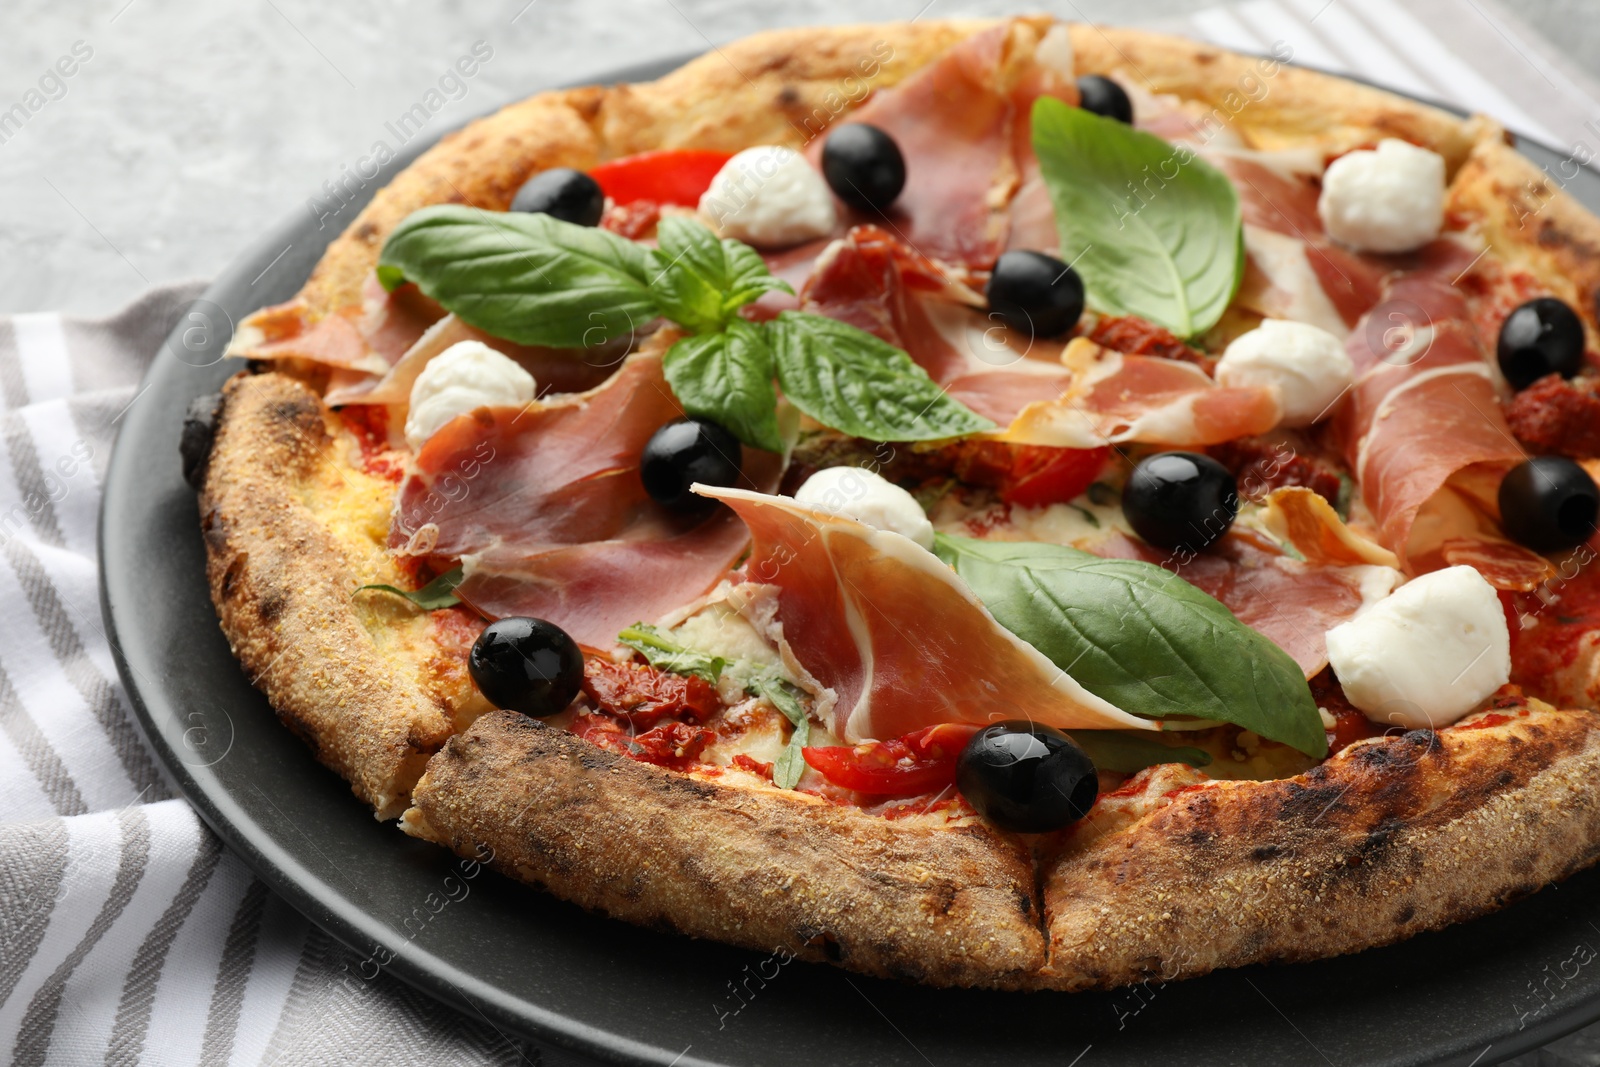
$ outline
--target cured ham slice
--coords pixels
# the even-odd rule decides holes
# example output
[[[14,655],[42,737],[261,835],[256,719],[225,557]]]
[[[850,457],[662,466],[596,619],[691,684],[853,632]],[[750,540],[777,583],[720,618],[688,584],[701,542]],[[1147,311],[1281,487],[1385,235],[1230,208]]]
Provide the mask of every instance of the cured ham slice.
[[[825,250],[801,293],[801,307],[854,325],[907,352],[948,394],[1001,425],[1008,424],[1027,404],[1061,395],[1071,375],[1054,357],[1054,346],[1040,345],[1038,353],[1017,351],[1008,345],[1004,330],[971,310],[984,302],[976,293],[878,226],[858,226]]]
[[[445,311],[408,284],[391,293],[385,291],[371,275],[363,286],[363,306],[346,308],[318,318],[302,299],[261,309],[241,321],[226,351],[229,356],[258,360],[302,359],[332,367],[352,382],[368,375],[383,375],[413,346],[429,327],[445,315]]]
[[[618,368],[626,355],[626,344],[590,350],[558,349],[518,345],[492,336],[465,323],[451,314],[433,323],[380,379],[365,375],[330,386],[324,398],[331,407],[352,403],[395,405],[407,405],[413,384],[429,361],[456,343],[476,340],[515,360],[534,377],[540,394],[580,392],[597,385]]]
[[[1106,558],[1138,559],[1166,567],[1228,607],[1239,620],[1267,637],[1293,658],[1309,680],[1327,665],[1326,631],[1354,617],[1360,610],[1390,594],[1404,576],[1392,567],[1370,564],[1330,566],[1295,560],[1241,532],[1232,533],[1203,552],[1181,561],[1153,546],[1116,532],[1078,545],[1081,549]]]
[[[1466,299],[1450,280],[1464,270],[1470,253],[1441,240],[1422,257],[1422,265],[1394,277],[1384,303],[1372,313],[1385,316],[1354,331],[1347,346],[1359,376],[1338,419],[1347,459],[1379,528],[1380,538],[1413,574],[1446,565],[1441,553],[1446,540],[1459,539],[1451,550],[1459,556],[1472,540],[1475,564],[1485,563],[1485,577],[1512,582],[1507,588],[1519,588],[1530,565],[1528,552],[1505,542],[1497,529],[1496,489],[1504,472],[1527,457],[1502,416],[1494,373],[1479,346]],[[1502,559],[1504,569],[1488,565],[1491,558]]]
[[[1008,205],[1031,158],[1028,120],[1034,99],[1045,93],[1075,103],[1070,38],[1064,25],[1042,30],[1036,22],[1018,19],[971,36],[901,84],[874,95],[852,115],[852,120],[878,126],[894,137],[910,164],[906,184],[888,219],[917,251],[947,262],[987,270],[1005,246]]]
[[[1349,565],[1371,564],[1397,568],[1400,560],[1393,553],[1350,529],[1324,497],[1305,486],[1286,486],[1271,491],[1262,518],[1263,523],[1272,533],[1293,546],[1311,564]]]
[[[1000,438],[1016,443],[1082,448],[1133,441],[1188,446],[1208,445],[1266,432],[1278,424],[1282,411],[1276,391],[1262,387],[1221,387],[1196,364],[1158,357],[1127,355],[1076,337],[1064,349],[1060,360],[1071,374],[1070,388],[1058,397],[1028,405],[1010,424]]]
[[[702,492],[728,504],[750,527],[754,547],[745,568],[748,578],[777,588],[775,619],[761,620],[780,635],[787,654],[834,694],[831,729],[850,743],[896,737],[933,724],[1024,718],[1067,729],[1119,728],[1152,729],[1155,723],[1125,713],[1086,690],[1047,658],[1001,626],[951,569],[907,538],[799,504],[792,499],[737,490],[706,489]]]
[[[738,518],[725,510],[697,525],[685,527],[647,497],[638,473],[639,456],[653,431],[683,412],[666,385],[658,356],[642,352],[630,357],[614,377],[589,392],[552,398],[520,408],[482,408],[447,423],[425,443],[400,491],[389,541],[393,551],[462,559],[466,574],[456,594],[490,618],[526,613],[558,623],[583,645],[611,648],[618,630],[638,620],[656,618],[704,594],[731,569],[749,538]],[[750,487],[772,488],[781,472],[780,456],[748,449],[743,472]]]

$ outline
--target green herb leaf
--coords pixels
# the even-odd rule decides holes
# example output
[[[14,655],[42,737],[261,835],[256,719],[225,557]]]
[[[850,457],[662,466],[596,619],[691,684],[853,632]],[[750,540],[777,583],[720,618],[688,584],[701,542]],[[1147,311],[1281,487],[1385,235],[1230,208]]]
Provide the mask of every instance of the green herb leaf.
[[[376,590],[403,597],[424,610],[434,610],[456,606],[461,602],[453,593],[463,579],[463,568],[459,566],[434,579],[416,591],[406,591],[389,584],[369,584],[360,586],[355,592],[367,590]]]
[[[686,647],[670,638],[657,627],[640,622],[620,632],[617,638],[619,642],[640,652],[651,666],[677,674],[697,676],[715,685],[728,663],[725,659]]]
[[[1139,315],[1168,328],[1182,338],[1202,333],[1219,320],[1243,277],[1242,220],[1238,196],[1228,179],[1188,148],[1046,96],[1038,98],[1032,112],[1033,143],[1054,209],[1062,255],[1083,279],[1089,306],[1106,313]]]
[[[970,586],[1000,623],[1031,644],[1090,691],[1129,712],[1153,718],[1194,717],[1230,722],[1319,758],[1326,753],[1326,739],[1320,716],[1300,668],[1284,650],[1238,620],[1225,606],[1171,572],[1142,561],[1104,559],[1064,546],[1033,542],[995,542],[937,534],[935,550]]]
[[[663,357],[663,370],[667,381],[688,414],[720,423],[747,445],[777,453],[784,452],[784,442],[776,412],[776,394],[772,384],[772,355],[762,332],[752,324],[736,317],[728,323],[724,332],[699,334],[677,340]]]
[[[747,688],[753,694],[767,699],[794,726],[789,742],[774,764],[773,773],[775,785],[782,789],[792,789],[798,782],[806,766],[801,749],[809,742],[810,721],[801,699],[801,691],[774,673],[767,673],[753,678]]]
[[[766,325],[780,384],[789,400],[812,419],[851,435],[879,441],[916,441],[954,437],[994,429],[994,424],[949,396],[904,352],[862,330],[830,318],[806,312],[784,311]]]
[[[741,306],[771,290],[793,291],[787,283],[771,275],[760,255],[747,245],[731,239],[719,239],[706,226],[686,216],[669,216],[661,220],[658,230],[658,248],[654,253],[657,268],[649,283],[662,314],[692,331],[719,330]]]
[[[1137,733],[1112,730],[1081,730],[1071,732],[1072,739],[1080,745],[1090,757],[1097,769],[1130,774],[1151,766],[1167,763],[1184,763],[1194,767],[1205,767],[1213,761],[1211,755],[1198,748],[1168,745]]]
[[[567,348],[592,347],[639,330],[660,314],[649,284],[655,263],[650,249],[606,231],[565,222],[541,213],[490,212],[458,205],[440,205],[422,209],[403,220],[384,245],[378,264],[378,279],[390,291],[407,280],[470,325],[519,344]]]

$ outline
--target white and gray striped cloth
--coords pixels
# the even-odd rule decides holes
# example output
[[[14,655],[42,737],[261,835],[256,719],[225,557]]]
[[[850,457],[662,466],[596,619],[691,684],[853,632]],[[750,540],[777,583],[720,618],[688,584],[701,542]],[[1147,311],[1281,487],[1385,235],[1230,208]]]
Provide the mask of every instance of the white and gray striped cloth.
[[[171,323],[201,287],[193,283],[154,291],[118,315],[94,321],[34,313],[0,321],[0,578],[0,691],[0,1059],[23,1064],[493,1063],[538,1062],[538,1053],[391,980],[340,982],[359,960],[278,900],[201,825],[186,802],[173,796],[133,726],[104,635],[96,592],[95,516],[116,425]],[[1286,40],[1300,62],[1353,73],[1422,95],[1481,109],[1562,149],[1600,145],[1600,111],[1583,77],[1489,0],[1252,0],[1161,25],[1252,52]],[[1600,1035],[1584,1032],[1519,1062],[1600,1065]]]

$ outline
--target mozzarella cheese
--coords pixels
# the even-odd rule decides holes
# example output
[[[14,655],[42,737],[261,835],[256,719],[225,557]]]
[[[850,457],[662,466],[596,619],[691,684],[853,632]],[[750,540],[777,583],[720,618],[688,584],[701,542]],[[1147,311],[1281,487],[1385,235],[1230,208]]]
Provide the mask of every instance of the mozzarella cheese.
[[[1215,369],[1217,382],[1225,386],[1268,386],[1277,388],[1283,410],[1282,425],[1293,427],[1309,425],[1328,414],[1329,410],[1354,381],[1354,366],[1339,339],[1324,329],[1304,323],[1270,319],[1230,343]]]
[[[910,493],[866,468],[839,466],[821,470],[812,475],[795,494],[795,500],[802,504],[862,522],[878,529],[901,534],[926,549],[932,550],[934,542],[934,528],[921,507]]]
[[[1329,660],[1351,703],[1374,721],[1411,728],[1442,728],[1465,716],[1510,679],[1509,628],[1496,591],[1474,568],[1457,565],[1416,578],[1357,617],[1326,632]]]
[[[460,415],[486,405],[512,406],[530,403],[535,398],[535,382],[531,374],[511,359],[478,341],[462,341],[451,346],[433,358],[420,373],[412,387],[405,431],[407,443],[415,452],[441,427]]]
[[[1442,227],[1445,196],[1445,162],[1439,154],[1396,139],[1384,139],[1375,150],[1355,150],[1330,163],[1325,173],[1317,211],[1330,237],[1357,250],[1384,253],[1408,252],[1437,237]]]
[[[699,202],[699,212],[708,218],[720,234],[761,247],[780,247],[827,235],[835,227],[836,213],[832,192],[823,176],[795,150],[780,146],[759,146],[736,153],[716,175]]]

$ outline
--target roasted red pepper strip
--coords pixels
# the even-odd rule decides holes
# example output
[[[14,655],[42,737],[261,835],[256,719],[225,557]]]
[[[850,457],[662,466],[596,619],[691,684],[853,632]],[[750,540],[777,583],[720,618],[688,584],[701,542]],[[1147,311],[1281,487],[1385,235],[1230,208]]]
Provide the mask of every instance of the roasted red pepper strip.
[[[954,784],[957,759],[968,741],[981,728],[975,724],[937,724],[884,742],[875,741],[853,746],[806,747],[801,750],[805,761],[834,785],[864,793],[878,795],[899,795],[937,791]]]
[[[1038,446],[1021,446],[1016,449],[1011,472],[1000,493],[1002,502],[1016,506],[1039,507],[1072,500],[1086,491],[1098,476],[1110,453],[1110,448],[1072,449]]]
[[[717,173],[731,157],[731,153],[706,150],[675,149],[651,151],[625,157],[602,164],[590,170],[589,174],[611,200],[620,205],[642,200],[689,207],[695,207]]]

